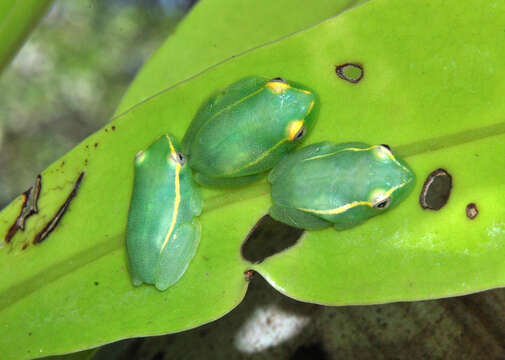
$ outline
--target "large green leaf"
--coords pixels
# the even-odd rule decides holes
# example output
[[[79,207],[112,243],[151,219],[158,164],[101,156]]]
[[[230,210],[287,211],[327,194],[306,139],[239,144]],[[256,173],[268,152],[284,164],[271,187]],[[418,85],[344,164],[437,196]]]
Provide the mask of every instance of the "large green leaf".
[[[232,309],[243,297],[246,287],[242,272],[245,266],[232,242],[228,250],[206,243],[218,255],[206,254],[201,256],[209,271],[201,272],[196,264],[194,275],[186,275],[186,284],[178,292],[187,294],[181,298],[170,291],[162,294],[149,287],[133,289],[128,278],[124,249],[124,229],[131,187],[131,149],[151,143],[153,134],[159,132],[158,124],[146,129],[144,141],[130,143],[138,135],[138,128],[123,127],[116,121],[84,142],[42,174],[42,188],[39,203],[40,212],[27,219],[25,232],[18,231],[10,244],[0,243],[0,274],[7,274],[0,279],[0,308],[4,338],[0,345],[6,358],[28,358],[83,349],[126,337],[176,331],[216,319]],[[231,7],[228,0],[202,1],[173,36],[143,70],[122,103],[128,107],[159,90],[158,86],[167,86],[200,69],[235,53],[305,27],[363,1],[313,1],[310,11],[290,13],[285,10],[292,1],[283,0],[272,4],[267,0],[256,1],[236,0]],[[85,172],[82,185],[57,231],[51,234],[50,240],[34,247],[33,240],[68,197],[81,171]],[[0,214],[0,233],[4,236],[20,212],[23,198],[19,197]],[[207,212],[235,199],[234,195],[224,198],[219,196],[206,202]],[[248,23],[241,31],[230,32],[216,17],[230,19],[226,24],[238,27]],[[116,307],[131,315],[130,319],[120,316],[110,321]],[[193,287],[203,281],[209,285],[196,292],[187,290],[187,286]],[[215,211],[216,224],[227,219]],[[179,135],[190,119],[179,124]],[[118,153],[123,153],[122,163],[115,163]],[[122,167],[115,180],[109,176]],[[267,19],[275,17],[277,22],[262,23]],[[137,300],[129,303],[130,291]],[[171,126],[162,131],[177,131]],[[125,175],[128,181],[120,186]],[[167,64],[171,72],[163,71]],[[108,212],[109,219],[101,218]],[[250,218],[248,227],[255,222]],[[118,186],[124,191],[115,192]],[[117,282],[118,275],[124,281]]]
[[[5,67],[17,51],[31,30],[37,23],[52,2],[52,0],[4,0],[0,2],[0,71]]]
[[[242,0],[201,0],[192,10],[187,20],[178,27],[175,36],[171,36],[142,68],[139,75],[132,84],[116,110],[116,114],[120,114],[130,107],[138,104],[156,94],[166,91],[181,81],[187,81],[212,67],[257,47],[264,46],[269,42],[318,23],[324,19],[367,1],[368,0],[355,0],[311,1],[309,6],[306,0],[277,1],[259,0],[254,2]]]
[[[38,214],[28,219],[26,229],[0,250],[0,308],[3,330],[0,345],[7,357],[14,358],[76,350],[127,337],[180,331],[220,317],[240,302],[248,286],[242,271],[254,268],[279,290],[294,298],[325,304],[370,303],[450,296],[505,285],[505,271],[502,259],[505,254],[504,186],[500,179],[505,167],[504,150],[505,105],[500,99],[505,87],[503,66],[505,5],[496,3],[441,1],[426,3],[422,1],[377,0],[294,34],[235,56],[165,90],[123,113],[44,172]],[[323,140],[386,143],[407,159],[419,178],[415,192],[397,208],[349,231],[324,230],[307,232],[296,246],[253,266],[240,257],[240,245],[255,222],[266,213],[270,204],[269,187],[265,181],[236,190],[203,190],[202,243],[185,277],[163,294],[148,286],[133,289],[128,276],[124,245],[124,232],[132,182],[134,154],[166,131],[181,137],[200,103],[212,92],[240,78],[252,74],[293,79],[317,90],[321,100],[320,118],[306,143]],[[441,166],[453,175],[454,187],[448,204],[440,211],[421,210],[417,200],[425,176]],[[68,196],[80,172],[86,172],[81,187],[56,230],[40,245],[30,244]],[[335,76],[335,65],[351,61],[363,64],[366,76],[356,85]],[[5,233],[20,211],[22,198],[18,198],[0,214],[0,233]],[[473,221],[465,217],[465,205],[471,201],[477,204],[481,212]],[[140,76],[158,76],[147,71]]]

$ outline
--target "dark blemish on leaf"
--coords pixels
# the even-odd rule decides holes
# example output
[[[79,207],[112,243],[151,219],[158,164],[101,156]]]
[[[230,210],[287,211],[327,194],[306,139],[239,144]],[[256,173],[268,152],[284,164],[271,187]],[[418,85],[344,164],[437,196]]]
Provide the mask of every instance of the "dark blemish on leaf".
[[[478,214],[479,212],[477,207],[475,203],[469,203],[466,207],[466,215],[469,219],[473,220]]]
[[[31,336],[33,334],[30,332],[29,331],[28,336]]]
[[[348,81],[352,83],[358,83],[363,78],[364,74],[364,70],[362,65],[357,63],[346,63],[341,65],[337,65],[335,69],[336,74],[342,79]]]
[[[108,129],[106,128],[103,130],[106,132],[108,132]]]
[[[97,141],[95,144],[94,142],[94,147],[97,148],[99,144]]]
[[[69,207],[71,202],[76,195],[79,189],[81,183],[83,179],[85,173],[81,172],[79,176],[74,185],[72,190],[61,207],[60,207],[55,215],[46,225],[35,237],[32,244],[36,245],[44,241],[50,233],[54,230],[61,220],[63,216]]]
[[[253,279],[255,272],[254,270],[246,270],[244,273],[245,279],[248,283],[249,282]]]
[[[244,241],[241,248],[241,253],[243,258],[253,263],[259,263],[268,257],[276,254],[296,244],[304,231],[279,222],[275,220],[268,215],[265,215],[255,224]]]
[[[88,149],[89,149],[89,145],[86,145],[85,148]]]
[[[88,164],[88,159],[85,159],[84,162],[85,166],[89,165]]]
[[[20,213],[14,222],[9,229],[5,237],[5,242],[9,243],[18,230],[24,231],[25,227],[25,223],[28,218],[34,214],[38,213],[38,200],[40,193],[42,184],[41,181],[41,175],[39,174],[36,179],[34,185],[22,194],[23,198],[23,204]]]
[[[65,165],[65,161],[63,161],[60,163],[60,167],[63,167]]]
[[[94,281],[94,285],[97,286],[99,285],[99,282],[98,281]]]
[[[428,175],[427,179],[424,183],[419,199],[420,206],[424,209],[439,210],[447,203],[452,189],[452,177],[446,170],[439,168]]]
[[[114,132],[116,128],[114,125],[113,126],[112,124],[111,128]]]
[[[21,249],[22,251],[26,249],[28,247],[28,243],[25,243],[22,247]]]

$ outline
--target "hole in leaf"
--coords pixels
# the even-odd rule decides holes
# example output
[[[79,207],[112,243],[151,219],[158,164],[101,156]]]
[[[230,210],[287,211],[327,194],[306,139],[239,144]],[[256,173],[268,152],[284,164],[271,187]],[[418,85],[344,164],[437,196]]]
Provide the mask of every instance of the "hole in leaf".
[[[447,203],[452,189],[452,176],[445,170],[440,168],[429,174],[423,186],[419,200],[420,204],[423,209],[439,210]]]
[[[279,222],[275,220],[268,215],[264,215],[251,230],[245,240],[242,246],[241,251],[243,258],[253,263],[257,263],[261,262],[266,258],[282,251],[294,245],[302,235],[304,231]]]
[[[337,75],[342,79],[348,81],[352,83],[357,83],[363,78],[364,74],[364,70],[362,64],[352,63],[346,63],[341,65],[336,66],[335,70]]]
[[[472,220],[477,216],[479,212],[477,207],[475,203],[469,203],[466,207],[466,214],[468,218]]]

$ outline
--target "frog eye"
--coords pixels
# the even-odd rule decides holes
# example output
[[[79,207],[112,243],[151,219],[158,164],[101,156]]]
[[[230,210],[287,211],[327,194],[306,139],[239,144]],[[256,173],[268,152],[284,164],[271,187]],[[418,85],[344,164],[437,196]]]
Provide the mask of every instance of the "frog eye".
[[[281,77],[277,77],[272,79],[268,82],[280,82],[286,84],[287,84],[287,81]]]
[[[296,141],[304,137],[306,132],[306,129],[303,120],[296,120],[294,121],[293,121],[288,125],[287,132],[288,139],[291,141]]]
[[[177,163],[182,166],[186,163],[186,157],[180,152],[176,152],[171,154],[172,159]]]
[[[265,85],[265,87],[269,89],[272,93],[277,94],[283,94],[286,90],[290,88],[290,86],[287,82],[287,81],[280,77],[279,77],[269,80]]]
[[[384,209],[388,208],[391,202],[391,198],[392,197],[388,196],[385,198],[381,197],[377,197],[373,204],[373,207],[380,210],[384,210]]]
[[[296,141],[304,137],[306,132],[306,129],[304,125],[302,125],[302,126],[299,130],[295,135],[293,139],[293,141]]]
[[[375,157],[379,160],[385,161],[386,160],[391,159],[392,155],[392,151],[389,145],[383,144],[379,145],[376,145],[373,150],[373,153]]]

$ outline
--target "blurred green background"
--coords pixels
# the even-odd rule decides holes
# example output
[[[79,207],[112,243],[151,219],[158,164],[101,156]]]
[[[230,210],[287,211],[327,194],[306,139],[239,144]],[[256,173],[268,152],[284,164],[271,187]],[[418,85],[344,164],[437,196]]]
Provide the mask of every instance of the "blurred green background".
[[[0,77],[0,173],[0,209],[33,184],[36,175],[86,137],[107,123],[127,87],[140,67],[174,29],[177,23],[197,0],[106,0],[70,1],[59,0],[54,2],[47,14],[31,34],[12,62]]]

